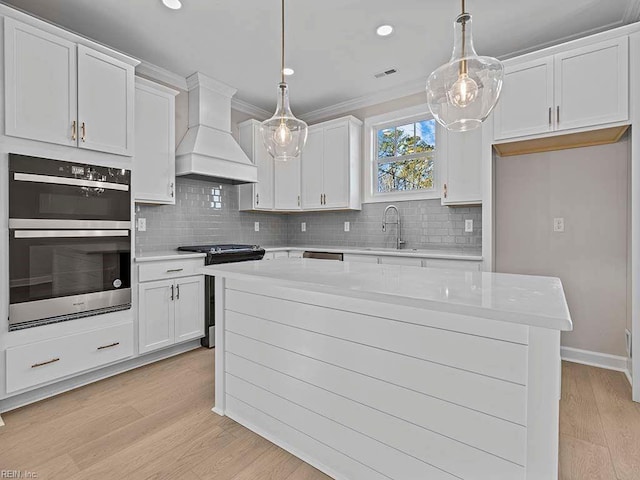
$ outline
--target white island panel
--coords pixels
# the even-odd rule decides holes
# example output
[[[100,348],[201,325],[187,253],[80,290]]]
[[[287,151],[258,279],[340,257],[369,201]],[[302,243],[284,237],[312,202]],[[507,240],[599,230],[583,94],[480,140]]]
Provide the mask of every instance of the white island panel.
[[[205,272],[216,276],[216,411],[240,422],[335,478],[349,480],[393,479],[550,480],[557,475],[558,408],[560,377],[559,330],[572,327],[561,285],[557,279],[380,265],[290,259],[206,267]]]

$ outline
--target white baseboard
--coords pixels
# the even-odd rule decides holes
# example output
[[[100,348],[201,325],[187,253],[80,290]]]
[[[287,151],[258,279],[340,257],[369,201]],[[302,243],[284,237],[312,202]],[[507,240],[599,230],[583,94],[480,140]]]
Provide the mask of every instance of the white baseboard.
[[[199,339],[180,344],[108,366],[29,391],[2,399],[0,399],[0,413],[6,412],[39,401],[112,376],[189,351],[201,347]]]
[[[607,354],[568,347],[561,347],[561,356],[562,360],[610,370],[619,371],[624,373],[631,384],[632,382],[631,374],[628,369],[628,358],[626,357]]]

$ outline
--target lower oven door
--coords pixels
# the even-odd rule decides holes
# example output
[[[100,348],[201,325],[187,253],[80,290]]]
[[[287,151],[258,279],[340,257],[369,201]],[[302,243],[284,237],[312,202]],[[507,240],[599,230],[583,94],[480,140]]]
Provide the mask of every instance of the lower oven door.
[[[129,230],[11,230],[9,232],[9,280],[10,292],[9,329],[13,330],[112,311],[131,308],[131,239]]]

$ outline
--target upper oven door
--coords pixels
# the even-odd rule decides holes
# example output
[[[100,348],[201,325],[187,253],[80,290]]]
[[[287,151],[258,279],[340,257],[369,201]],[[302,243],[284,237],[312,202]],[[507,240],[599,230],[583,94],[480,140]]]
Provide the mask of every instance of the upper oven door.
[[[130,172],[126,170],[95,166],[10,154],[9,205],[10,228],[130,228],[131,211]]]

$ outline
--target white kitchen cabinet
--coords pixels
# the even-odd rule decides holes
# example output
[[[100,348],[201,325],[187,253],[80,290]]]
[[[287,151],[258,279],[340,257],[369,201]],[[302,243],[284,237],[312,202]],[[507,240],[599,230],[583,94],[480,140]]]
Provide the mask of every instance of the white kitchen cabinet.
[[[175,98],[177,91],[142,78],[136,77],[135,98],[135,142],[133,188],[134,197],[136,202],[156,204],[175,204]]]
[[[64,145],[75,146],[77,142],[73,135],[74,125],[77,121],[77,91],[76,44],[8,17],[4,18],[5,61],[5,131],[6,135]]]
[[[395,265],[408,266],[422,267],[423,266],[421,258],[415,257],[389,256],[380,256],[377,261],[381,264]]]
[[[441,201],[442,205],[469,205],[482,203],[482,192],[481,175],[484,127],[465,132],[452,132],[439,127],[440,138],[444,138],[444,142],[439,143],[439,156],[441,168],[440,173],[442,180],[442,194]]]
[[[536,61],[505,66],[505,74],[501,96],[494,112],[495,140],[545,133],[553,130],[552,112],[554,107],[553,93],[553,57],[547,57]]]
[[[192,274],[203,265],[202,259],[193,259],[147,262],[140,264],[138,268],[138,313],[139,335],[139,352],[144,353],[204,336],[204,275]]]
[[[274,210],[287,211],[301,210],[301,189],[300,166],[300,158],[296,158],[285,162],[274,162]]]
[[[374,255],[350,254],[343,254],[343,261],[346,262],[359,263],[363,263],[378,264],[378,257]]]
[[[5,60],[4,64],[6,85],[5,92],[5,135],[129,156],[133,155],[134,119],[134,68],[139,62],[131,59],[127,62],[54,34],[9,18],[5,16]]]
[[[253,184],[244,184],[239,186],[239,206],[240,210],[274,210],[274,160],[264,146],[261,135],[260,128],[260,122],[252,119],[239,124],[239,144],[243,150],[256,166],[258,171],[258,182]]]
[[[78,120],[80,127],[80,148],[123,155],[133,155],[134,119],[134,68],[125,63],[82,45],[78,45]]]
[[[301,156],[302,205],[304,210],[315,209],[321,209],[323,204],[322,199],[323,190],[324,138],[324,134],[322,126],[315,126],[309,128],[307,141]]]
[[[506,67],[502,94],[494,114],[494,139],[499,140],[583,128],[625,121],[629,119],[628,46],[628,36],[570,50],[536,60],[523,63],[513,59]]]
[[[309,127],[309,135],[306,146],[301,155],[302,181],[302,210],[329,210],[350,209],[357,210],[361,209],[360,188],[362,122],[354,117],[345,117]]]
[[[428,258],[424,260],[424,266],[428,268],[437,268],[458,270],[473,271],[481,271],[482,267],[482,262],[477,260],[464,260],[442,259]]]
[[[174,344],[174,334],[175,314],[173,294],[174,280],[160,280],[139,284],[139,349],[140,353],[148,352]]]

